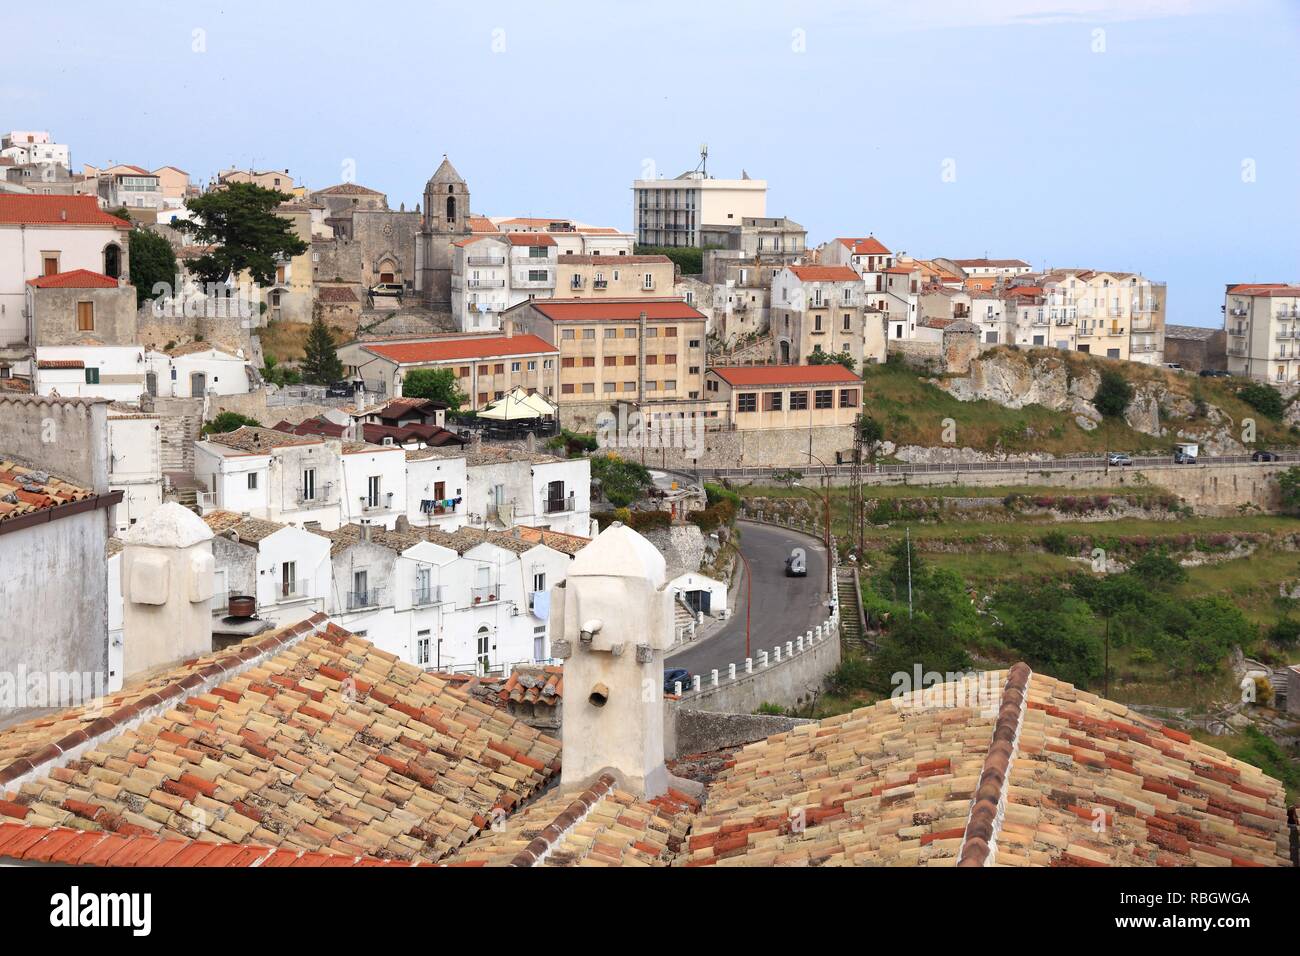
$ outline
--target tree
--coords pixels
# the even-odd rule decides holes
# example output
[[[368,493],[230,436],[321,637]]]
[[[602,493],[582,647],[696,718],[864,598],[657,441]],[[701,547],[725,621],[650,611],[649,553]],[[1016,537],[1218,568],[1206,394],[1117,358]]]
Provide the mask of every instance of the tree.
[[[1026,586],[1008,585],[995,594],[992,608],[999,622],[998,636],[1021,655],[1033,667],[1081,687],[1085,686],[1103,673],[1102,649],[1095,618],[1085,602],[1071,593],[1067,586],[1052,582]]]
[[[1274,419],[1280,419],[1285,410],[1285,401],[1279,391],[1270,384],[1259,382],[1252,382],[1239,389],[1237,395],[1240,399],[1265,416]]]
[[[840,364],[850,371],[854,371],[857,362],[847,350],[836,353],[831,353],[820,351],[814,351],[809,355],[808,364],[813,365],[819,365]]]
[[[322,317],[318,313],[312,321],[304,347],[304,358],[301,364],[302,379],[309,384],[326,385],[339,381],[343,373],[342,364],[338,358],[333,338]]]
[[[171,244],[159,234],[138,227],[132,229],[129,235],[130,280],[136,290],[137,308],[155,296],[154,287],[159,284],[166,284],[170,289],[174,285],[177,274],[177,260]],[[177,291],[173,287],[172,295]]]
[[[260,427],[261,423],[255,419],[232,411],[223,411],[201,427],[201,434],[224,433],[234,431],[244,426]]]
[[[873,461],[880,445],[884,439],[883,426],[875,419],[864,414],[858,417],[857,424],[859,437],[868,450],[869,459]]]
[[[1106,369],[1101,372],[1100,382],[1092,400],[1094,405],[1103,416],[1109,418],[1121,418],[1133,396],[1133,389],[1123,375],[1115,369]]]
[[[176,219],[176,228],[189,233],[197,244],[214,246],[212,251],[191,261],[189,270],[205,283],[222,283],[246,270],[259,285],[269,285],[274,281],[276,267],[279,262],[307,251],[309,245],[296,235],[291,221],[276,214],[276,207],[294,197],[277,190],[266,189],[251,183],[230,183],[185,202],[195,219]]]
[[[1124,573],[1130,575],[1143,584],[1163,588],[1169,588],[1183,583],[1188,579],[1187,571],[1176,561],[1169,557],[1167,551],[1163,549],[1157,551],[1148,551],[1135,560]]]
[[[1278,475],[1278,480],[1281,491],[1281,503],[1284,511],[1292,515],[1300,515],[1300,467],[1292,467]]]
[[[642,492],[650,486],[652,481],[648,470],[640,464],[610,453],[591,457],[591,477],[594,482],[598,482],[604,498],[616,508],[624,508],[629,506],[641,496]]]
[[[264,358],[264,364],[261,374],[265,381],[280,387],[301,383],[301,374],[296,370],[280,364],[274,355],[266,354]]]
[[[428,399],[445,404],[451,410],[456,411],[466,402],[466,395],[459,390],[455,373],[450,369],[416,369],[406,374],[402,381],[402,394],[407,397]]]

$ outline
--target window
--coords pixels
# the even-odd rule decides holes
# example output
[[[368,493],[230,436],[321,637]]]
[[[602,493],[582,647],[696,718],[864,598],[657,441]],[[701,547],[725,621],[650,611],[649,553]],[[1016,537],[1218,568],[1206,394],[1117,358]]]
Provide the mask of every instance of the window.
[[[425,630],[417,631],[416,662],[419,665],[428,665],[430,658],[430,630]]]
[[[563,383],[561,386],[561,394],[573,394],[575,390],[573,383]]]
[[[477,631],[476,648],[476,653],[478,665],[481,672],[486,673],[490,666],[490,633],[488,628],[485,624]]]
[[[623,366],[633,366],[637,364],[637,357],[634,355],[625,355],[623,358]]]
[[[664,364],[677,364],[677,354],[668,354],[664,356]]]
[[[587,368],[591,368],[595,367],[595,356],[584,356],[582,359],[582,367]]]
[[[462,366],[457,368],[457,377],[461,378],[465,378],[469,376],[470,372],[470,368],[467,366]]]
[[[804,391],[794,391],[789,394],[789,407],[791,411],[804,410],[808,410],[808,392]]]
[[[478,404],[482,405],[487,403],[488,399],[488,392],[478,392]]]
[[[486,364],[478,365],[478,375],[488,375],[490,367]]]
[[[636,382],[625,382],[623,386],[623,392],[634,392],[636,389]]]
[[[296,585],[296,562],[288,561],[290,562],[283,562],[281,568],[281,579],[280,594],[281,598],[286,598],[297,596],[298,592]]]
[[[839,404],[841,408],[854,408],[858,406],[858,389],[840,389]]]
[[[635,339],[637,336],[637,328],[625,328],[623,333],[625,338],[631,339]]]
[[[645,334],[646,338],[651,338],[658,337],[658,329],[654,328],[647,328]]]
[[[677,337],[677,327],[667,327],[664,331],[665,337]]]
[[[504,363],[496,363],[493,368],[493,374],[498,374],[496,375],[504,374],[505,368]]]
[[[763,395],[763,410],[766,412],[781,411],[783,402],[783,393],[779,392],[765,392]]]
[[[607,367],[617,366],[617,356],[604,356],[603,361],[603,365]]]
[[[535,371],[537,366],[536,360],[531,360],[527,362],[527,371]]]
[[[561,336],[562,340],[574,340],[576,337],[576,333],[574,329],[563,329],[561,332]]]
[[[617,337],[617,329],[613,328],[605,328],[603,337],[606,339],[613,339]]]
[[[93,331],[95,327],[94,316],[94,303],[89,301],[77,302],[76,314],[77,316],[77,327],[78,331]]]
[[[59,260],[57,254],[48,254],[43,257],[43,276],[50,276],[59,273]]]
[[[698,375],[700,372],[700,366],[690,366],[688,370],[689,374],[694,375]]]
[[[737,396],[737,412],[753,412],[757,410],[757,397],[756,393],[739,393]]]
[[[369,476],[367,480],[367,506],[373,508],[379,505],[381,493],[381,476]]]
[[[521,369],[521,363],[517,361],[511,363],[511,372],[519,372]]]
[[[548,258],[548,251],[546,247],[541,245],[534,245],[529,247],[529,258]]]
[[[315,499],[315,468],[308,468],[303,470],[302,475],[302,501],[311,501]]]
[[[251,472],[247,474],[247,486],[248,490],[256,490],[258,487],[258,472]]]
[[[594,383],[587,382],[589,383],[582,383],[581,389],[582,393],[586,394],[590,394],[594,393]]]
[[[575,367],[576,361],[574,357],[564,357],[561,361],[561,368],[571,368]]]
[[[846,313],[842,317],[842,330],[847,332],[851,330],[851,315]]]
[[[695,349],[700,347],[700,339],[691,339],[688,343],[689,348]]]
[[[659,356],[654,354],[645,356],[645,361],[647,365],[657,365],[658,363]]]
[[[594,340],[596,337],[594,328],[587,328],[582,330],[584,340]]]
[[[602,388],[603,388],[603,392],[610,393],[614,392],[616,389],[616,383],[612,382],[604,382]]]
[[[664,389],[667,391],[675,391],[677,387],[677,383],[676,380],[669,379],[664,381]]]
[[[86,384],[99,384],[99,368],[85,368],[85,380]]]

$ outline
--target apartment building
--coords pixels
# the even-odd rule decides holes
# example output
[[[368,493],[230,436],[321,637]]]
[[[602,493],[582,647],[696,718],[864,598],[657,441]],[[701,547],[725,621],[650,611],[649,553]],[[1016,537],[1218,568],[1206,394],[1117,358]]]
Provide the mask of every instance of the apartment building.
[[[467,396],[466,408],[476,411],[501,398],[516,387],[539,393],[554,402],[559,392],[559,349],[544,338],[530,334],[516,334],[516,323],[506,322],[503,335],[461,335],[423,339],[356,342],[339,349],[339,356],[350,379],[363,381],[367,392],[381,398],[402,396],[402,379],[408,372],[419,369],[450,369],[455,373],[460,391]]]
[[[155,221],[157,212],[166,206],[165,199],[159,176],[149,170],[133,165],[119,164],[102,170],[89,166],[85,167],[85,176],[96,180],[96,191],[101,205],[108,210],[126,208],[134,214],[146,211],[153,214],[152,218],[146,216],[146,221]]]
[[[868,304],[863,279],[851,267],[843,265],[784,266],[772,283],[771,325],[774,361],[784,364],[804,364],[815,353],[835,354],[847,352],[859,367],[885,359],[885,314]]]
[[[673,297],[675,265],[668,257],[660,255],[605,256],[577,255],[560,255],[557,260],[556,290],[568,298],[627,298],[641,296],[662,296]]]
[[[269,170],[265,171],[243,170],[231,168],[218,172],[216,187],[234,183],[251,183],[263,188],[276,190],[294,195],[295,181],[288,170]]]
[[[706,391],[710,399],[722,403],[727,411],[727,424],[738,430],[803,429],[852,425],[862,411],[862,379],[841,365],[833,363],[824,365],[804,365],[711,367],[706,374]]]
[[[742,338],[763,333],[770,325],[770,285],[784,266],[803,264],[809,257],[804,226],[787,218],[745,217],[738,226],[716,226],[705,229],[704,242],[711,247],[704,250],[702,276],[695,282],[683,276],[682,289],[689,303],[701,309],[709,319],[708,331],[725,345],[736,345]]]
[[[537,299],[519,304],[506,313],[521,329],[557,346],[560,354],[559,403],[562,414],[581,414],[576,407],[586,404],[593,415],[597,406],[609,407],[613,402],[655,403],[701,400],[705,359],[705,316],[681,300],[648,297],[613,299]]]
[[[846,265],[863,277],[880,275],[896,264],[894,255],[884,244],[872,235],[865,237],[839,237],[823,245],[820,249],[819,263],[825,265]]]
[[[70,150],[67,145],[53,143],[51,135],[48,131],[25,131],[13,130],[0,135],[0,158],[11,160],[14,165],[24,165],[54,163],[70,171]]]
[[[1300,336],[1300,283],[1248,283],[1228,285],[1225,293],[1224,320],[1227,337],[1227,367],[1230,372],[1277,384],[1291,384],[1300,381],[1300,357],[1296,343]]]
[[[475,235],[452,243],[451,307],[453,320],[462,331],[494,330],[500,327],[500,315],[514,303],[527,296],[521,289],[517,293],[511,286],[510,245],[505,235]]]
[[[491,217],[484,219],[480,218],[472,221],[472,231],[477,233],[496,231],[504,234],[515,233],[542,233],[548,235],[556,242],[556,255],[570,255],[617,256],[632,255],[636,241],[633,235],[613,227],[592,225],[565,218],[531,217]],[[476,221],[482,228],[473,228]]]
[[[740,224],[746,217],[761,218],[766,216],[767,181],[751,179],[744,173],[741,179],[715,179],[696,169],[672,179],[638,180],[633,183],[633,216],[637,244],[653,246],[695,247],[704,245],[705,228]]]
[[[1043,289],[1047,314],[1053,329],[1051,341],[1055,346],[1107,357],[1158,365],[1163,363],[1165,288],[1163,283],[1155,283],[1136,273],[1067,269],[1043,273],[1038,284]]]
[[[987,288],[998,280],[1006,280],[1031,273],[1033,267],[1028,263],[1018,259],[1001,259],[985,258],[963,259],[949,259],[939,258],[935,262],[958,273],[966,283]]]

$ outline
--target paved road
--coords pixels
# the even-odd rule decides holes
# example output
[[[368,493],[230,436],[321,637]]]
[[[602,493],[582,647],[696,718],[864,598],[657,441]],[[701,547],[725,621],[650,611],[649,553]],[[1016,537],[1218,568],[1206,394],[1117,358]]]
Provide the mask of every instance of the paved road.
[[[772,649],[823,621],[828,613],[825,590],[826,556],[824,546],[809,536],[764,524],[742,521],[738,526],[741,532],[742,551],[749,562],[753,577],[750,623],[752,656],[756,658],[758,649]],[[735,614],[722,628],[698,643],[667,658],[665,668],[684,668],[708,681],[711,669],[717,668],[724,677],[728,663],[743,665],[745,653],[746,606],[747,590],[743,575],[738,580],[739,593],[734,600]],[[796,545],[806,550],[808,573],[805,578],[789,578],[784,575],[784,560]]]
[[[1039,462],[1013,461],[999,461],[960,463],[878,463],[873,470],[864,464],[863,472],[869,482],[872,474],[914,475],[944,473],[1051,471],[1070,471],[1103,468],[1107,465],[1105,455],[1052,459]],[[1202,454],[1195,465],[1176,465],[1170,455],[1148,456],[1132,456],[1133,467],[1142,468],[1160,467],[1183,468],[1248,465],[1255,464],[1265,468],[1266,463],[1254,463],[1250,454],[1209,457]],[[696,481],[724,478],[764,477],[791,469],[785,468],[755,467],[745,468],[700,469],[684,473]],[[850,477],[851,465],[830,465],[826,470],[835,477]],[[1281,463],[1300,463],[1300,452],[1277,452],[1278,458]],[[811,464],[795,468],[815,476],[822,474],[821,465]],[[1111,470],[1122,473],[1126,468],[1118,467]]]

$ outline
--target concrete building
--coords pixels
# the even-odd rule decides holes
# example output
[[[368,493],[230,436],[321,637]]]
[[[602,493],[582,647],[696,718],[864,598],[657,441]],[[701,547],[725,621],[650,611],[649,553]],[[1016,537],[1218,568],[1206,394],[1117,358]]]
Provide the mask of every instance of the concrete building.
[[[1158,365],[1163,364],[1165,291],[1164,283],[1155,283],[1136,273],[1102,271],[1083,269],[1062,269],[1044,273],[1036,283],[1043,289],[1049,319],[1053,325],[1052,345],[1106,357]]]
[[[13,130],[0,135],[0,158],[8,158],[16,165],[55,163],[70,171],[70,150],[67,145],[53,143],[49,131],[25,131]]]
[[[289,169],[258,171],[232,168],[219,171],[215,188],[234,183],[251,183],[266,189],[272,189],[293,195],[295,188],[295,178],[289,174]]]
[[[789,218],[745,217],[739,225],[715,227],[706,232],[705,242],[718,248],[705,248],[701,280],[708,291],[701,289],[698,298],[687,295],[687,301],[701,310],[709,319],[708,333],[725,347],[734,347],[742,341],[765,333],[769,327],[770,287],[782,267],[801,264],[807,260],[806,229]]]
[[[862,412],[862,379],[841,365],[832,363],[824,365],[794,365],[727,367],[711,367],[706,374],[706,389],[711,399],[721,402],[727,410],[727,421],[730,427],[740,430],[803,429],[852,425]]]
[[[47,196],[0,194],[0,365],[27,369],[31,358],[30,317],[26,312],[29,280],[86,270],[115,280],[129,275],[127,235],[132,225],[103,211],[92,196]]]
[[[111,490],[121,492],[122,500],[114,509],[113,518],[115,533],[120,534],[157,510],[163,504],[163,483],[161,433],[161,420],[158,415],[141,412],[135,408],[115,403],[109,407],[107,418],[110,454],[108,482]]]
[[[119,164],[102,170],[89,166],[85,167],[85,176],[96,180],[96,193],[103,208],[110,210],[125,208],[138,218],[138,213],[149,212],[153,217],[145,216],[145,221],[157,221],[157,212],[167,207],[159,177],[148,170],[134,165]]]
[[[633,217],[637,243],[641,245],[667,247],[697,247],[702,245],[706,227],[723,227],[740,224],[746,217],[761,218],[766,216],[767,181],[751,179],[744,173],[740,179],[727,180],[711,178],[699,170],[685,173],[673,179],[638,180],[633,183]]]
[[[623,256],[615,255],[560,255],[557,260],[556,290],[568,298],[624,298],[642,296],[663,296],[673,298],[675,265],[668,257],[660,255]]]
[[[858,366],[883,361],[885,357],[885,314],[867,303],[863,280],[850,266],[789,266],[782,268],[772,283],[771,321],[773,360],[781,364],[805,364],[813,354],[849,354]]]
[[[521,290],[517,291],[511,287],[510,245],[505,235],[472,235],[457,241],[452,246],[451,306],[453,319],[462,331],[495,330],[500,328],[500,314],[528,294]]]
[[[167,164],[152,171],[157,180],[163,199],[163,203],[166,208],[175,209],[180,208],[187,199],[196,197],[199,193],[198,187],[192,184],[188,173],[184,170]]]
[[[402,378],[415,369],[450,369],[456,374],[459,390],[467,396],[466,408],[477,411],[517,387],[539,393],[553,401],[559,390],[559,350],[547,340],[536,335],[515,333],[515,326],[507,322],[504,335],[458,335],[427,339],[354,342],[339,349],[338,354],[350,379],[364,381],[367,393],[381,398],[402,396]]]
[[[1033,267],[1028,263],[1018,259],[1003,259],[975,258],[973,259],[935,259],[936,263],[959,271],[964,280],[994,281],[1000,279],[1004,280],[1031,273]]]
[[[113,512],[124,496],[109,486],[108,402],[46,399],[0,392],[0,569],[0,603],[8,626],[0,628],[0,672],[9,678],[0,689],[0,719],[25,709],[72,706],[121,686],[121,671],[110,666],[106,553],[113,526]]]
[[[1227,368],[1231,373],[1283,385],[1300,382],[1300,351],[1296,346],[1297,331],[1300,327],[1300,283],[1248,283],[1227,285],[1224,308],[1224,325],[1227,336]]]
[[[231,352],[214,347],[205,342],[192,342],[163,351],[149,349],[145,355],[145,391],[156,397],[201,397],[205,395],[235,395],[249,393],[253,381],[249,363],[241,351]]]
[[[703,374],[705,362],[705,318],[699,311],[681,301],[662,298],[587,299],[534,299],[514,307],[505,314],[520,328],[558,346],[560,354],[559,403],[561,413],[583,416],[618,402],[632,402],[641,405],[700,400],[703,395]]]
[[[1164,358],[1167,363],[1176,364],[1187,371],[1198,372],[1205,370],[1228,370],[1226,329],[1196,326],[1166,325]]]

